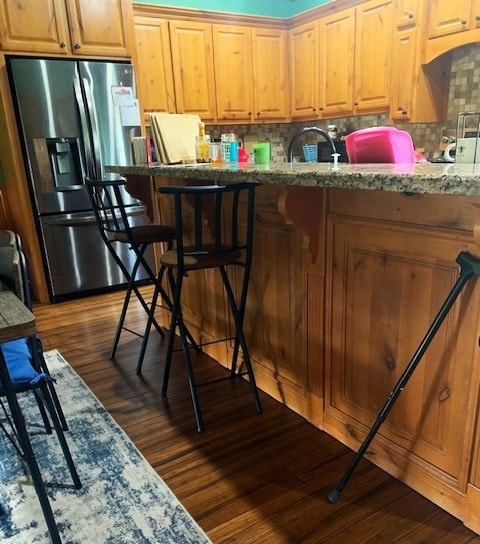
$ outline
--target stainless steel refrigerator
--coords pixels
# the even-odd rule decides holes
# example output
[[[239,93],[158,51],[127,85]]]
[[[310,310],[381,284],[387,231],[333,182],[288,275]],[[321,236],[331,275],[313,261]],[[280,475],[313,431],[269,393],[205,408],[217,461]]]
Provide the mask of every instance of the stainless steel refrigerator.
[[[23,147],[25,164],[30,184],[34,215],[52,301],[118,287],[126,281],[100,238],[85,185],[85,176],[101,178],[105,164],[123,165],[132,164],[130,137],[140,134],[138,104],[135,100],[135,83],[133,66],[125,63],[8,57],[7,68]],[[147,221],[142,204],[125,194],[134,223],[139,224]],[[132,265],[134,256],[125,243],[122,256],[128,267]],[[141,280],[143,271],[136,277]]]

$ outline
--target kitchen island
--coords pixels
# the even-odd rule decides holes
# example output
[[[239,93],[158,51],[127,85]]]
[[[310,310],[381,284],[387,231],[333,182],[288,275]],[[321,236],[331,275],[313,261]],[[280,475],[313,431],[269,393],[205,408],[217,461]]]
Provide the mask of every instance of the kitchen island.
[[[171,207],[154,193],[157,185],[175,183],[223,183],[243,180],[263,183],[257,192],[254,259],[245,324],[258,384],[262,389],[356,451],[386,399],[422,339],[458,275],[457,256],[463,250],[480,257],[480,248],[475,242],[480,231],[480,166],[451,164],[373,165],[287,164],[272,164],[268,166],[195,166],[109,167],[127,178],[129,190],[145,202],[152,219],[171,223]],[[480,384],[479,349],[480,286],[475,278],[468,283],[368,451],[368,458],[480,532],[480,434],[477,423]],[[185,315],[190,327],[203,341],[225,336],[230,324],[218,278],[207,274],[198,278],[195,289],[189,291]],[[210,353],[222,363],[226,354],[214,347]]]

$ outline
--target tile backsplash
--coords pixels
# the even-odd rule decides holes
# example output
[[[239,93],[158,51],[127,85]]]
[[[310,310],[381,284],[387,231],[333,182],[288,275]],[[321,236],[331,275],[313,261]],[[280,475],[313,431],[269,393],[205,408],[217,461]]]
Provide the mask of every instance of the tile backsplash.
[[[445,123],[424,123],[395,125],[399,128],[406,130],[411,134],[416,147],[425,149],[428,156],[432,156],[438,148],[443,134],[452,134],[456,126],[457,113],[480,110],[480,44],[471,44],[454,49],[452,60],[447,113]],[[304,126],[319,126],[326,129],[329,124],[335,124],[342,133],[349,133],[358,129],[389,124],[388,114],[370,115],[302,122],[294,122],[287,124],[237,125],[211,126],[206,128],[212,137],[219,137],[222,132],[235,132],[242,138],[248,134],[255,135],[259,141],[267,140],[271,142],[272,159],[279,161],[284,159],[289,140],[295,132]]]

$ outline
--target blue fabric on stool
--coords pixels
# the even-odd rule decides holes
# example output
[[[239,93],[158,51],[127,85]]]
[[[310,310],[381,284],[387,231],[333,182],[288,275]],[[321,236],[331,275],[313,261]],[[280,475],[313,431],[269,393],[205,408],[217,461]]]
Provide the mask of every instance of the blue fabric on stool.
[[[37,372],[31,363],[32,357],[28,345],[28,339],[25,338],[3,343],[0,347],[2,351],[11,380],[14,387],[22,385],[36,384],[43,378],[54,381],[48,374]],[[3,386],[0,382],[0,392],[3,392]]]

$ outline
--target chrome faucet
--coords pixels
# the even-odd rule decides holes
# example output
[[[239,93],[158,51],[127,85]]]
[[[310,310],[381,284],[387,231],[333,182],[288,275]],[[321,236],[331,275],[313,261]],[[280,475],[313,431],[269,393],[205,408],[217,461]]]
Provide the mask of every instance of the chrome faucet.
[[[325,139],[330,145],[332,149],[332,154],[336,154],[337,152],[335,145],[332,139],[326,130],[318,127],[305,127],[296,133],[295,133],[290,142],[288,146],[287,155],[287,161],[292,163],[293,157],[293,145],[300,136],[306,133],[311,132],[316,132],[323,135]]]

